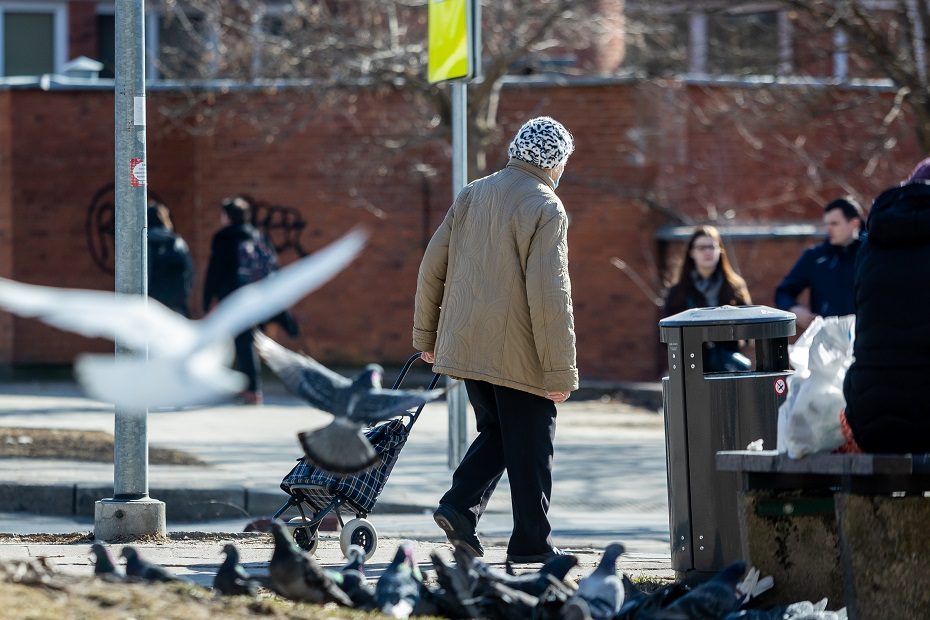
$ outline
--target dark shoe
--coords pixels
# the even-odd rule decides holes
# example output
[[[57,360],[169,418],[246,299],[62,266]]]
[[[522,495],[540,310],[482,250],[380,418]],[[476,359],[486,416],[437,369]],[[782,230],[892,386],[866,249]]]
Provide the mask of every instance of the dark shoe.
[[[447,504],[440,504],[433,516],[436,523],[445,533],[450,543],[461,546],[474,557],[483,557],[484,550],[476,533],[467,518],[456,509]]]
[[[523,555],[507,555],[506,559],[507,563],[518,564],[545,563],[556,556],[564,555],[568,555],[566,552],[561,550],[556,547],[552,547],[550,550],[539,554]]]

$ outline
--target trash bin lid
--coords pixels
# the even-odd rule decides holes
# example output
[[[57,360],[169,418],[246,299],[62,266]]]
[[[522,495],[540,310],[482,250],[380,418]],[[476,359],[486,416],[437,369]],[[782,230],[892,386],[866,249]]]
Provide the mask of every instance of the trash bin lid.
[[[769,323],[787,321],[795,321],[796,317],[793,313],[761,305],[737,306],[726,306],[689,309],[661,320],[658,324],[662,327],[674,327],[742,324]]]

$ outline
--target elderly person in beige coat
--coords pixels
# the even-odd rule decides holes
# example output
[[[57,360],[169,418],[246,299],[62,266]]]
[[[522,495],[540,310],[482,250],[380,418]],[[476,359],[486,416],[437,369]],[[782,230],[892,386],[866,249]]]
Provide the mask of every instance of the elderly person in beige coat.
[[[568,269],[566,212],[555,191],[574,145],[570,131],[549,116],[526,121],[509,146],[510,160],[504,169],[463,188],[427,247],[419,270],[412,343],[436,372],[462,379],[476,415],[478,434],[454,474],[451,489],[443,496],[433,517],[451,541],[465,546],[478,557],[484,553],[476,532],[477,524],[504,470],[508,472],[515,526],[507,548],[510,563],[542,562],[561,552],[553,546],[547,513],[551,498],[553,445],[557,403],[563,402],[578,387],[571,291]]]

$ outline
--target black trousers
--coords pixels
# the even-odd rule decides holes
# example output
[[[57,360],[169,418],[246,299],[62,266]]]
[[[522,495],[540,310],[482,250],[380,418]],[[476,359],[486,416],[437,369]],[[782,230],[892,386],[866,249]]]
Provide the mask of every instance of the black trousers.
[[[253,345],[253,329],[250,329],[235,337],[235,356],[234,369],[245,374],[248,379],[248,385],[247,390],[253,392],[259,392],[261,388],[259,374],[260,364],[258,355]]]
[[[453,475],[452,486],[440,501],[452,506],[465,515],[476,525],[505,470],[510,481],[514,526],[507,553],[514,555],[528,555],[546,552],[551,548],[551,529],[547,514],[550,503],[552,484],[553,441],[555,432],[556,406],[551,400],[526,392],[481,381],[465,380],[465,386],[476,416],[478,434]]]

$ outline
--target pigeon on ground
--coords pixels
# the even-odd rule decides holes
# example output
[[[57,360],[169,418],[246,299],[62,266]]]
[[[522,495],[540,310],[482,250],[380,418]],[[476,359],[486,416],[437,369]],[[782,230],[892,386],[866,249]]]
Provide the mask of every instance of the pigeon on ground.
[[[621,620],[635,620],[640,617],[645,618],[651,614],[666,607],[689,592],[690,588],[682,583],[676,582],[663,586],[648,594],[640,590],[625,574],[620,574],[624,588],[624,602],[618,614],[617,618]]]
[[[260,332],[255,332],[255,340],[259,354],[290,391],[302,397],[312,406],[334,416],[333,422],[321,429],[297,434],[309,461],[324,470],[338,474],[354,474],[369,468],[377,462],[378,456],[363,432],[364,425],[392,418],[437,398],[444,393],[443,389],[420,391],[381,389],[383,369],[375,364],[370,364],[357,376],[351,380],[332,371],[310,357],[288,350]]]
[[[580,580],[577,591],[569,602],[573,602],[577,599],[585,602],[588,613],[595,620],[610,620],[618,614],[624,601],[624,587],[620,578],[617,574],[617,560],[626,549],[621,543],[613,543],[607,546],[599,564],[592,573]]]
[[[162,566],[146,561],[142,558],[134,547],[126,545],[122,548],[121,555],[126,561],[126,576],[153,582],[185,582],[188,581],[170,572]]]
[[[373,610],[375,603],[374,590],[368,582],[364,569],[365,552],[359,545],[350,545],[347,553],[348,563],[339,571],[337,582],[338,587],[350,598],[355,608],[365,610]]]
[[[130,411],[143,411],[148,408],[176,408],[209,404],[239,392],[245,388],[245,376],[229,368],[235,336],[277,314],[326,282],[348,264],[360,251],[365,241],[364,232],[353,231],[321,251],[296,261],[273,275],[234,291],[203,319],[191,321],[153,300],[137,295],[121,295],[110,292],[35,286],[0,278],[0,308],[87,336],[113,339],[121,346],[138,353],[137,357],[102,355],[82,355],[75,362],[77,378],[89,395]]]
[[[472,565],[480,580],[502,584],[511,589],[523,592],[535,597],[539,597],[548,589],[554,586],[566,589],[569,587],[564,585],[564,580],[569,571],[577,564],[578,560],[576,556],[569,554],[559,554],[547,561],[538,572],[531,572],[518,575],[511,575],[494,568],[476,558],[471,559]]]
[[[722,620],[847,620],[847,614],[845,608],[835,611],[825,610],[829,601],[825,598],[817,603],[806,601],[797,602],[786,606],[775,607],[767,610],[755,609],[738,611],[729,614]]]
[[[468,569],[460,564],[452,565],[448,564],[436,552],[432,552],[430,556],[436,574],[438,588],[429,592],[433,603],[438,609],[441,615],[454,618],[480,618],[480,613],[474,605],[475,601],[472,594],[472,580],[469,575]]]
[[[214,590],[224,595],[242,595],[257,596],[260,584],[257,580],[253,579],[239,562],[240,558],[239,552],[235,545],[228,543],[223,548],[222,552],[227,556],[218,570],[213,583]]]
[[[423,578],[414,558],[414,543],[406,541],[400,544],[393,559],[379,579],[375,589],[375,606],[386,614],[398,618],[408,618],[419,600]]]
[[[94,572],[95,576],[107,580],[122,580],[126,577],[118,569],[115,562],[107,548],[102,543],[96,542],[91,546],[91,551],[95,557]]]
[[[728,614],[738,610],[742,594],[737,590],[737,585],[747,570],[746,561],[736,561],[728,566],[708,581],[695,588],[663,609],[646,616],[640,613],[637,617],[643,620],[705,620],[709,618],[722,618]]]
[[[578,598],[573,598],[566,602],[560,614],[561,620],[594,620],[590,610],[585,600]]]
[[[337,585],[329,574],[324,571],[309,554],[304,553],[296,544],[281,521],[273,521],[270,525],[274,540],[274,550],[269,565],[269,572],[273,589],[286,598],[297,601],[317,603],[335,602],[343,606],[352,607],[352,601]]]

